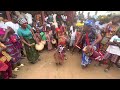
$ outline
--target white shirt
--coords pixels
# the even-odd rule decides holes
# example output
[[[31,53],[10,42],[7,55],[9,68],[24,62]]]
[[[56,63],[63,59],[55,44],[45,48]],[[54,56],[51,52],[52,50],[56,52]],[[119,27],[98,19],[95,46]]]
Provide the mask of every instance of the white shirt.
[[[73,29],[71,35],[71,40],[75,40],[76,30],[73,32]]]
[[[49,17],[45,17],[45,21],[47,22],[48,18]]]
[[[120,56],[120,48],[117,46],[109,45],[106,51],[112,54],[114,54]],[[120,38],[116,35],[114,35],[110,40],[110,42],[113,42],[116,38],[117,42],[120,42]]]
[[[4,22],[2,21],[0,21],[0,28],[7,29],[7,28]]]
[[[70,29],[71,32],[73,30],[73,26],[71,26]]]
[[[28,13],[26,14],[25,15],[25,16],[28,22],[28,24],[32,24],[32,15]]]
[[[96,19],[99,17],[96,15],[94,15],[93,18]]]
[[[59,23],[55,22],[51,24],[56,26],[54,27],[57,28],[58,28],[58,24]]]
[[[56,22],[56,18],[57,14],[54,14],[53,17],[53,22]]]
[[[100,29],[102,29],[106,27],[108,25],[106,24],[102,24],[102,25],[98,23],[101,21],[96,21],[95,24],[97,27],[98,25]]]
[[[6,27],[11,27],[15,32],[16,35],[17,33],[18,28],[19,30],[19,24],[16,23],[15,25],[14,23],[10,21],[5,23]]]

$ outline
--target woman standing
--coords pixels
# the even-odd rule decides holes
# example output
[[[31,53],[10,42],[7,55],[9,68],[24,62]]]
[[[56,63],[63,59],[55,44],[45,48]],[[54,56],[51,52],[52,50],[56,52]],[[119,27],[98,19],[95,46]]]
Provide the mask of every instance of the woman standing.
[[[6,44],[6,46],[5,47],[9,45],[9,47],[1,49],[3,48],[1,48],[0,56],[0,60],[3,61],[4,61],[4,63],[8,65],[8,69],[4,72],[2,74],[4,79],[9,79],[10,77],[14,78],[18,75],[13,74],[12,71],[12,66],[14,65],[12,65],[15,60],[16,62],[20,60],[21,59],[17,58],[16,58],[12,55],[16,55],[16,57],[19,56],[16,54],[18,53],[13,51],[17,49],[14,48],[14,46],[11,42],[10,44],[10,39],[8,38],[8,34],[10,31],[10,29],[8,29],[5,31],[2,29],[0,29],[0,41]],[[6,53],[7,51],[9,55],[2,53],[3,49],[4,51],[6,48]],[[8,58],[3,58],[4,56]]]
[[[19,17],[18,22],[21,26],[18,30],[18,32],[17,32],[19,36],[21,39],[21,40],[24,44],[26,52],[27,57],[30,62],[30,63],[34,64],[38,59],[39,61],[39,54],[37,50],[36,51],[34,44],[35,46],[35,39],[36,41],[35,35],[30,25],[28,25],[26,20],[24,18],[20,18]]]
[[[113,35],[115,35],[115,34],[119,27],[118,23],[120,19],[120,17],[119,16],[115,16],[113,17],[111,22],[107,24],[106,28],[104,32],[105,33],[105,37],[102,39],[106,39],[107,42],[103,44],[105,44],[103,47],[104,50],[106,50],[108,46],[108,44],[107,44],[109,40],[110,40]]]
[[[48,50],[52,50],[52,45],[51,40],[50,27],[47,26],[46,29],[47,32],[46,33],[47,42]]]
[[[83,32],[81,32],[84,36],[82,41],[83,45],[83,48],[86,46],[90,45],[90,47],[96,47],[98,43],[99,43],[102,38],[101,33],[100,35],[100,31],[97,30],[93,28],[92,29],[93,23],[91,20],[87,20],[85,23],[84,27],[83,28]],[[91,63],[91,61],[89,57],[82,51],[82,60],[81,64],[83,68],[87,66],[87,65]]]
[[[14,37],[14,33],[15,33],[12,27],[13,23],[11,26],[11,23],[5,24],[6,28],[6,29],[10,31],[5,38],[3,38],[5,34],[4,32],[3,36],[1,33],[0,37],[1,35],[1,40],[5,45],[6,47],[7,45],[7,50],[6,50],[8,53],[12,58],[11,62],[12,60],[12,67],[15,71],[19,71],[18,70],[17,66],[21,66],[20,62],[21,60],[21,55],[20,48],[18,48],[20,45],[19,41],[17,41],[17,39],[16,34]],[[2,32],[2,29],[1,30]]]

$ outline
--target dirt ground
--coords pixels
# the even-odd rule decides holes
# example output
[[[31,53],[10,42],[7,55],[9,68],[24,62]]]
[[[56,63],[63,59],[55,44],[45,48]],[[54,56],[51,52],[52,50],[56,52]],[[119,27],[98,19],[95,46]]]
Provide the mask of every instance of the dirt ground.
[[[120,70],[114,66],[113,66],[109,72],[104,72],[104,70],[106,66],[107,65],[103,65],[100,67],[96,67],[93,65],[97,62],[93,61],[92,63],[88,68],[84,69],[82,69],[80,65],[81,61],[81,55],[78,53],[74,53],[73,55],[69,52],[67,52],[67,56],[68,60],[65,60],[65,62],[63,66],[56,66],[53,55],[55,51],[54,50],[52,51],[42,51],[44,52],[40,53],[41,59],[42,60],[36,63],[37,64],[32,64],[28,63],[28,61],[29,60],[25,59],[21,61],[25,64],[25,66],[20,68],[20,71],[16,72],[14,72],[18,75],[17,79],[120,79]]]

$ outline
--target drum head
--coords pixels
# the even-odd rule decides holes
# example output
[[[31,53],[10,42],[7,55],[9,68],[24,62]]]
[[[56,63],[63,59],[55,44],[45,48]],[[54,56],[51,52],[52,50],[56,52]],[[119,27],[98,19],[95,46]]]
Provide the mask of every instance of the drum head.
[[[52,41],[52,44],[56,44],[56,40],[54,38]]]
[[[44,49],[44,46],[41,42],[40,44],[36,44],[35,46],[36,50],[40,51]]]

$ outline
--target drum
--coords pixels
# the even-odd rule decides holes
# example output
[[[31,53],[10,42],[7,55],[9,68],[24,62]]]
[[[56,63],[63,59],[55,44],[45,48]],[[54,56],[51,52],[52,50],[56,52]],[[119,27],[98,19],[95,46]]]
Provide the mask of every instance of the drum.
[[[95,60],[99,61],[103,60],[103,56],[104,56],[102,52],[93,51],[92,55],[89,57]]]
[[[91,56],[93,53],[93,49],[88,46],[86,46],[83,48],[83,52],[88,56]]]
[[[102,59],[103,61],[103,56],[104,56],[102,52],[98,51],[100,52],[94,50],[96,49],[93,48],[89,48],[91,47],[87,46],[83,48],[83,52],[84,51],[86,55],[95,60],[101,61]]]
[[[37,44],[35,46],[36,50],[40,51],[44,49],[44,44],[42,43]]]
[[[54,38],[52,41],[52,44],[56,44],[56,40]]]
[[[46,44],[46,41],[44,40],[40,42],[44,45]]]

